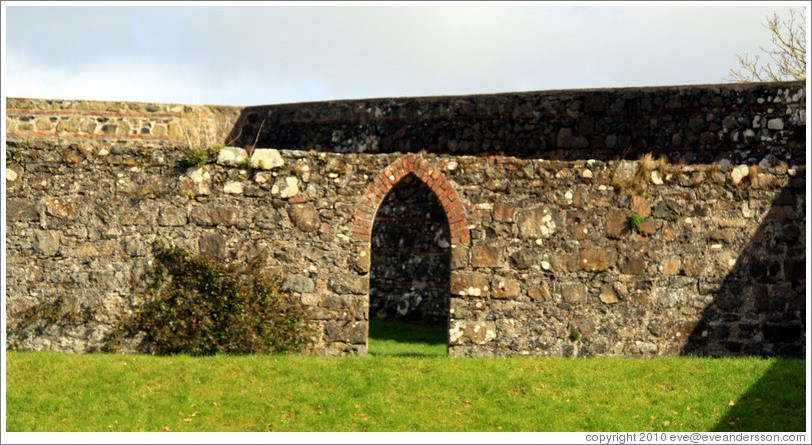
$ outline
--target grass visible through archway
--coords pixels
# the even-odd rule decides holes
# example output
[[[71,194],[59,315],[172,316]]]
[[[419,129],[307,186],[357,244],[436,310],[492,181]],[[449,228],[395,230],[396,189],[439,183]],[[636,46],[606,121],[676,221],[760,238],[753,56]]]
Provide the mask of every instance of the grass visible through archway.
[[[395,357],[438,357],[447,355],[447,325],[438,325],[416,324],[398,321],[384,320],[370,320],[368,351],[370,356]]]

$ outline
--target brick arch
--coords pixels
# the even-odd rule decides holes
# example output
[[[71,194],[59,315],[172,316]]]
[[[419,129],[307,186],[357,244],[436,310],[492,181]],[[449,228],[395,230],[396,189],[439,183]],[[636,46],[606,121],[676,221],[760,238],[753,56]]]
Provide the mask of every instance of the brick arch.
[[[360,201],[353,216],[352,237],[354,241],[370,242],[373,223],[380,204],[395,184],[411,172],[427,185],[437,197],[443,207],[449,224],[451,244],[470,244],[470,238],[466,214],[464,206],[453,186],[448,182],[439,170],[418,155],[408,154],[384,168],[370,184]]]

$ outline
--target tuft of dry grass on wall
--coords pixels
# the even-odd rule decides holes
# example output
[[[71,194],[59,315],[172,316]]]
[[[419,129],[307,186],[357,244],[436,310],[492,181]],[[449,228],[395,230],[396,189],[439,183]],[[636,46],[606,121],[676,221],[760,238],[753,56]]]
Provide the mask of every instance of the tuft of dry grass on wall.
[[[725,176],[723,172],[722,173],[722,168],[720,164],[715,162],[706,167],[705,172],[707,173],[707,177],[715,183],[718,184],[725,184]]]
[[[195,116],[189,117],[188,114],[183,116],[180,123],[184,137],[186,138],[189,147],[199,148],[199,146],[208,147],[215,145],[216,135],[216,130],[206,123],[199,114]]]
[[[639,195],[645,193],[651,180],[651,172],[655,170],[659,171],[664,178],[669,171],[669,164],[666,156],[661,156],[655,160],[654,156],[650,153],[646,153],[640,157],[637,163],[637,168],[634,175],[631,179],[623,181],[617,181],[613,184],[618,190],[627,192],[632,195]]]
[[[655,168],[664,176],[668,173],[669,169],[669,163],[667,158],[663,155],[661,155],[657,160],[655,164]]]
[[[756,165],[751,165],[749,169],[749,170],[747,178],[752,185],[754,186],[758,186],[758,180],[757,182],[758,172],[758,166]]]

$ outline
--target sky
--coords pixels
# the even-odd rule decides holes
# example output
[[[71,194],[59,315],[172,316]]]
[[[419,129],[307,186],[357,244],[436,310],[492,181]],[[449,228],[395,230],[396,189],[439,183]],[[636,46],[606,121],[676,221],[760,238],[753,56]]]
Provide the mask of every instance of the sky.
[[[769,44],[769,33],[762,24],[775,11],[784,15],[791,5],[803,10],[804,2],[744,3],[600,3],[389,3],[293,4],[253,2],[241,3],[169,3],[81,4],[3,2],[3,95],[7,97],[106,100],[242,106],[362,98],[480,94],[544,90],[725,83],[739,55]]]

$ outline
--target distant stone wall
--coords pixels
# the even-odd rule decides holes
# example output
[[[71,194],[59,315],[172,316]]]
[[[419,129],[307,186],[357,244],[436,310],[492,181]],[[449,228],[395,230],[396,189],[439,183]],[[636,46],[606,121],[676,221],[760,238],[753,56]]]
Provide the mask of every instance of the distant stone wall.
[[[7,98],[6,135],[11,138],[47,140],[57,144],[70,144],[119,146],[125,144],[136,144],[182,146],[208,146],[224,143],[243,107],[99,101]]]
[[[236,145],[249,146],[258,142],[259,146],[353,153],[384,153],[420,151],[454,154],[505,154],[524,158],[597,159],[635,158],[646,152],[678,154],[684,162],[710,162],[719,155],[732,150],[753,151],[758,163],[767,154],[782,156],[803,146],[805,138],[805,118],[806,96],[803,82],[782,82],[690,86],[553,91],[465,96],[368,99],[246,107],[230,136]]]

